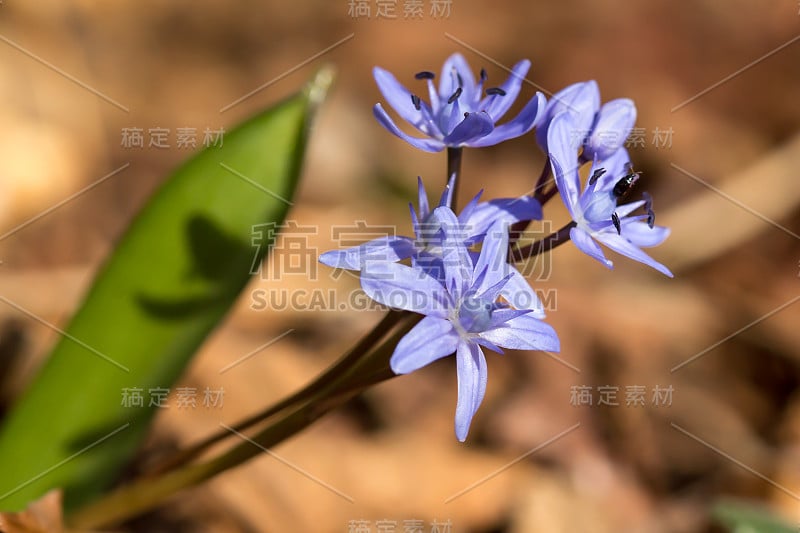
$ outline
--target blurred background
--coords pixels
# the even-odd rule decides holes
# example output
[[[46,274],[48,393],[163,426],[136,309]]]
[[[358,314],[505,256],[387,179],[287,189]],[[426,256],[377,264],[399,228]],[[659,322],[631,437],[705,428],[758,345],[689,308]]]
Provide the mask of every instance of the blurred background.
[[[112,3],[4,0],[0,5],[0,272],[0,401],[4,410],[28,383],[59,335],[42,322],[65,326],[99,267],[133,216],[172,168],[201,148],[208,132],[224,130],[298,89],[325,62],[337,66],[339,79],[314,128],[304,176],[285,237],[177,386],[225,391],[220,405],[161,409],[140,461],[194,441],[279,399],[313,378],[381,318],[349,300],[359,281],[315,264],[318,253],[345,245],[341,227],[396,226],[400,235],[411,232],[407,208],[420,175],[436,197],[445,178],[445,155],[418,152],[383,130],[372,118],[371,107],[382,99],[370,75],[377,64],[420,92],[414,72],[440,69],[445,57],[457,51],[498,86],[516,61],[528,57],[534,63],[512,115],[539,89],[550,94],[577,80],[597,79],[604,100],[631,97],[638,105],[637,138],[629,153],[643,175],[634,194],[647,190],[654,196],[658,223],[673,228],[668,242],[650,252],[674,271],[674,280],[618,256],[611,272],[567,244],[530,269],[532,284],[543,296],[563,346],[559,358],[521,351],[489,356],[489,390],[464,445],[453,436],[456,383],[453,358],[379,385],[268,454],[172,500],[160,509],[126,525],[128,531],[203,531],[714,532],[710,509],[722,497],[742,498],[774,510],[792,524],[800,524],[800,164],[800,5],[795,1],[700,0],[684,6],[666,0],[472,3],[465,0],[280,2],[122,1]],[[531,134],[496,147],[465,152],[461,205],[483,187],[486,198],[522,195],[531,189],[545,161]],[[544,210],[554,229],[568,220],[562,204],[555,199]],[[277,338],[271,345],[226,373],[219,370]],[[313,289],[329,298],[316,306],[306,298]],[[129,143],[138,130],[143,145]]]

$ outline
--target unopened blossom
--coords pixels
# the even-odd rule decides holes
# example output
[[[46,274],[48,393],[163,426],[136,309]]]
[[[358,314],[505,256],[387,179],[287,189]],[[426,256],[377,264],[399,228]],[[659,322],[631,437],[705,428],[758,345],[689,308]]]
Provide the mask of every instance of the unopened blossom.
[[[443,279],[437,279],[418,269],[398,263],[383,262],[371,264],[362,272],[361,283],[366,294],[380,303],[425,315],[423,319],[400,340],[390,360],[391,369],[398,374],[410,373],[434,361],[455,353],[458,379],[458,398],[455,417],[455,434],[460,441],[465,441],[473,417],[482,401],[486,389],[488,374],[483,347],[502,354],[502,348],[532,350],[558,351],[560,347],[558,337],[552,327],[537,318],[537,310],[512,308],[502,296],[503,289],[513,276],[506,261],[508,246],[508,228],[505,222],[496,222],[489,228],[479,256],[474,261],[461,236],[461,226],[455,214],[447,207],[438,207],[432,215],[443,229],[443,262],[445,274]]]
[[[389,72],[379,67],[374,67],[373,74],[377,84],[386,101],[402,119],[414,126],[423,134],[422,138],[408,135],[399,128],[380,103],[375,105],[373,111],[376,118],[386,129],[415,147],[430,152],[438,152],[447,147],[481,147],[493,145],[522,135],[533,129],[542,116],[546,103],[545,97],[538,91],[514,119],[502,124],[497,124],[511,107],[519,94],[523,80],[530,67],[529,60],[520,61],[512,68],[510,76],[502,85],[495,87],[485,87],[488,80],[486,72],[482,70],[477,81],[463,56],[457,53],[447,58],[440,75],[438,88],[434,85],[435,76],[434,72],[424,71],[415,74],[417,79],[427,84],[428,101],[406,88]]]

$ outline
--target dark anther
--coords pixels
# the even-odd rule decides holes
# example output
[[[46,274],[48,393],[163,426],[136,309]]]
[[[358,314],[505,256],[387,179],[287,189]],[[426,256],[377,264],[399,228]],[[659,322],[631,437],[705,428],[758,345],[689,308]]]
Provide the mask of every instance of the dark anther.
[[[640,173],[631,171],[620,179],[615,185],[613,189],[613,195],[617,198],[622,198],[628,193],[635,183],[639,178]]]
[[[601,177],[607,172],[604,168],[597,168],[599,169],[595,170],[589,180],[589,184],[594,184]]]
[[[464,118],[468,118],[468,117],[470,113],[468,112],[464,112]]]
[[[422,71],[415,74],[415,78],[418,80],[429,79],[431,80],[435,78],[435,74],[433,72],[427,71]]]
[[[419,96],[412,94],[411,96],[411,100],[415,108],[418,112],[421,108],[421,101]]]
[[[621,234],[621,226],[620,219],[616,212],[613,212],[611,218],[612,222],[619,235]]]
[[[463,86],[464,85],[463,80],[460,74],[458,73],[456,73],[457,78],[458,82],[459,88]]]
[[[457,100],[460,96],[462,93],[462,88],[460,87],[456,89],[456,90],[449,98],[447,104],[451,104]]]
[[[489,95],[497,95],[504,96],[506,95],[506,91],[498,87],[492,87],[494,88],[490,88],[486,89],[486,94]]]
[[[647,221],[648,225],[651,229],[654,227],[655,219],[655,214],[652,208],[652,197],[647,192],[643,192],[643,197],[645,201],[644,208],[647,214]]]
[[[648,212],[652,211],[652,197],[647,192],[643,192],[642,196],[645,201],[644,208],[645,211]]]
[[[481,82],[485,82],[488,78],[488,74],[484,68],[482,68],[480,72],[480,80]]]

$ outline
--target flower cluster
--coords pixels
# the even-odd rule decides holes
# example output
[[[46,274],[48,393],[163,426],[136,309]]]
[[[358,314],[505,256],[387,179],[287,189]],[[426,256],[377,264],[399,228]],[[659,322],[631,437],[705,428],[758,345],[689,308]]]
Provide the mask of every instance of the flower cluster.
[[[416,148],[433,153],[447,149],[449,178],[437,206],[432,209],[421,178],[418,182],[418,207],[411,206],[412,236],[382,237],[353,248],[326,252],[319,260],[330,267],[360,271],[362,290],[377,302],[424,316],[398,343],[389,363],[396,374],[408,374],[438,359],[455,354],[458,382],[455,428],[457,438],[463,442],[486,390],[487,370],[484,348],[501,354],[503,349],[559,351],[559,339],[554,329],[544,321],[544,310],[532,287],[508,257],[518,260],[548,251],[569,239],[584,253],[613,269],[598,243],[672,277],[668,269],[641,250],[662,243],[670,230],[656,225],[651,197],[645,193],[642,200],[621,204],[639,179],[622,144],[634,125],[637,110],[631,100],[620,99],[601,104],[598,86],[594,81],[576,83],[547,99],[537,92],[513,120],[497,125],[518,97],[531,62],[517,62],[504,84],[486,88],[488,77],[483,69],[477,79],[461,54],[453,54],[444,64],[437,89],[434,72],[422,71],[414,77],[427,85],[429,102],[407,89],[389,72],[376,66],[373,74],[383,96],[396,113],[424,136],[416,138],[402,131],[379,103],[374,108],[375,117],[387,130]],[[481,201],[482,190],[456,215],[453,196],[459,177],[462,147],[485,147],[523,135],[536,128],[536,141],[548,157],[534,195]],[[557,191],[573,220],[556,233],[522,248],[510,238],[510,230],[543,218],[542,207]],[[580,169],[590,164],[586,186],[581,187]],[[546,189],[551,170],[556,188]]]

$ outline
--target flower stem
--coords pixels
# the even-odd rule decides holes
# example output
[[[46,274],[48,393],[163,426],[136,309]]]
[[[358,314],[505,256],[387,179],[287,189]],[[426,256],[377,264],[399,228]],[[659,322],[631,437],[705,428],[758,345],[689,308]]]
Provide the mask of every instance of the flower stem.
[[[395,376],[389,365],[390,356],[398,341],[423,317],[416,315],[397,313],[405,317],[396,333],[378,347],[367,354],[356,364],[338,378],[319,390],[306,401],[287,412],[252,437],[244,435],[234,428],[226,428],[229,433],[244,440],[225,453],[205,463],[189,465],[169,472],[154,479],[139,479],[108,494],[103,498],[80,509],[67,518],[71,527],[82,529],[91,529],[118,523],[153,508],[178,491],[197,485],[227,470],[240,465],[307,427],[327,413],[343,404],[366,388]]]
[[[548,192],[544,192],[551,170],[549,155],[546,159],[543,167],[534,189],[534,193],[533,197],[537,200],[542,207],[554,196],[558,189],[553,185]],[[514,245],[518,240],[523,232],[527,229],[530,224],[531,220],[521,220],[511,225],[509,229],[509,255],[512,254]]]
[[[455,212],[457,208],[457,201],[461,169],[461,165],[463,149],[460,147],[447,147],[447,180],[449,181],[452,176],[456,176],[453,181],[452,200],[450,207]]]
[[[545,191],[551,171],[550,159],[549,156],[545,159],[544,165],[534,189],[534,198],[543,206],[555,194],[556,188],[554,184],[549,191]]]
[[[390,310],[378,324],[357,344],[316,379],[306,386],[293,394],[240,422],[231,428],[237,432],[242,432],[292,406],[300,403],[335,381],[348,371],[404,317],[411,313],[403,311]],[[234,435],[230,430],[224,430],[214,434],[184,450],[146,470],[142,477],[151,478],[188,463],[217,443]]]
[[[535,256],[549,251],[570,240],[570,230],[577,225],[575,221],[571,221],[557,231],[539,240],[521,248],[516,248],[509,253],[510,260],[514,263],[530,259]]]

